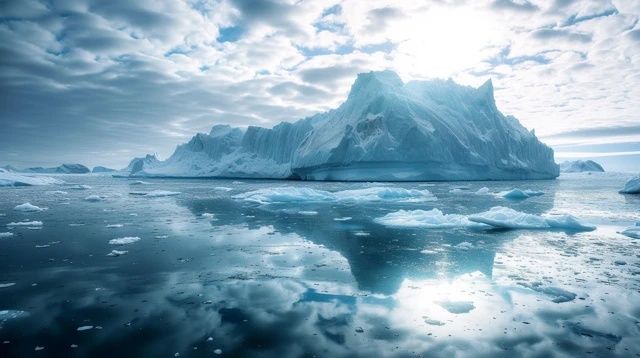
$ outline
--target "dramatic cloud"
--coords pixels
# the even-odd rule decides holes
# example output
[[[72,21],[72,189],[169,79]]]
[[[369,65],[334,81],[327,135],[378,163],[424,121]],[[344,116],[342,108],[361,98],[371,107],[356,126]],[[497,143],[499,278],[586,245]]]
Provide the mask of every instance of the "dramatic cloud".
[[[630,126],[638,122],[637,100],[640,96],[640,1],[498,0],[468,1],[276,1],[220,0],[112,1],[82,0],[54,1],[21,0],[1,2],[0,13],[0,162],[20,167],[75,162],[122,167],[134,155],[157,152],[163,158],[178,144],[218,123],[271,126],[283,120],[293,120],[335,107],[345,98],[357,72],[392,68],[405,79],[449,78],[475,87],[492,77],[499,107],[544,137],[592,128]],[[636,141],[603,134],[608,143],[628,143],[627,149],[614,152],[629,152]],[[568,145],[555,137],[554,145]]]

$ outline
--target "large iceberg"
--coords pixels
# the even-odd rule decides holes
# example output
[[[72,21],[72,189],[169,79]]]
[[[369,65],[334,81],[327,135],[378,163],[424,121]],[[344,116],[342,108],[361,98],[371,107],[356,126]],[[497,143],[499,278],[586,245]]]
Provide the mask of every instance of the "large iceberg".
[[[619,191],[619,193],[626,194],[640,194],[640,175],[639,175],[628,180],[625,184],[624,188]]]
[[[504,115],[497,109],[494,99],[492,81],[488,81],[477,89],[459,85],[450,80],[414,81],[405,84],[396,73],[388,71],[359,74],[346,101],[336,109],[291,123],[283,122],[270,129],[252,126],[243,129],[222,125],[214,126],[209,134],[199,133],[187,143],[177,147],[173,155],[164,162],[148,157],[135,159],[126,172],[142,176],[219,177],[277,178],[282,179],[363,181],[470,180],[545,179],[558,177],[559,169],[554,161],[553,150],[540,142],[533,132],[528,131],[513,117]]]
[[[559,164],[560,172],[564,173],[587,172],[605,172],[604,168],[596,162],[591,160],[576,160],[572,161],[565,161]]]

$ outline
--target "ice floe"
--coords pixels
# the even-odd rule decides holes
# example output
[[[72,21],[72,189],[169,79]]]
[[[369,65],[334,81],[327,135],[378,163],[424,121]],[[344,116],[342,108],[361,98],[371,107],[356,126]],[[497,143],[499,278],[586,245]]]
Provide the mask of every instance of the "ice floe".
[[[154,190],[149,192],[139,191],[129,192],[130,195],[134,195],[148,197],[162,197],[173,196],[181,194],[180,192],[176,192],[163,190]]]
[[[516,188],[498,193],[498,195],[504,198],[516,200],[520,200],[529,198],[533,196],[539,196],[544,194],[544,193],[540,191],[528,190],[522,190],[518,188]]]
[[[14,234],[10,232],[0,232],[0,238],[5,238],[12,237]]]
[[[20,222],[11,222],[6,225],[8,227],[14,227],[21,226],[34,227],[41,226],[44,224],[40,221],[24,221]]]
[[[637,176],[630,179],[626,182],[624,187],[619,192],[619,193],[628,194],[640,194],[640,176]]]
[[[81,326],[77,328],[77,331],[83,331],[90,330],[94,328],[95,327],[91,325],[87,325],[85,326]]]
[[[71,186],[71,184],[67,187],[66,187],[67,189],[76,190],[85,190],[92,189],[92,187],[88,185],[84,185],[72,184]]]
[[[13,286],[16,284],[14,283],[0,283],[0,288],[4,288]]]
[[[7,172],[0,172],[0,187],[11,186],[30,186],[49,185],[64,184],[64,181],[50,177],[44,176],[35,175],[31,176],[15,173]]]
[[[448,300],[446,301],[437,302],[440,306],[449,312],[455,314],[460,314],[467,313],[475,308],[473,302],[469,301],[450,301]]]
[[[595,230],[595,226],[584,224],[574,217],[570,215],[540,216],[521,212],[509,208],[497,206],[492,208],[488,211],[467,217],[471,221],[488,225],[498,228],[515,229],[554,229],[576,231],[590,231]]]
[[[620,232],[620,234],[633,238],[640,239],[640,226],[634,226],[636,227],[631,227],[624,230]]]
[[[219,186],[217,187],[212,188],[217,191],[229,191],[233,190],[232,188]]]
[[[298,214],[303,215],[311,216],[316,215],[319,213],[316,211],[306,210],[302,210],[304,211],[298,211]]]
[[[247,192],[236,195],[232,198],[264,204],[283,203],[325,202],[373,202],[377,201],[394,202],[417,202],[434,201],[438,199],[428,190],[422,190],[387,187],[375,187],[359,189],[346,190],[333,192],[308,188],[276,187],[274,188],[265,188]]]
[[[148,182],[147,182],[139,180],[138,181],[134,181],[128,184],[133,185],[148,185],[152,183]]]
[[[335,218],[332,220],[337,221],[348,221],[352,219],[352,217],[338,217],[340,218]]]
[[[112,239],[109,241],[109,244],[116,245],[124,245],[133,243],[138,241],[141,240],[140,237],[124,237],[120,238]]]
[[[387,214],[383,217],[377,218],[373,221],[386,226],[395,227],[438,228],[465,227],[468,226],[479,226],[479,224],[469,221],[467,217],[463,215],[453,214],[443,214],[441,210],[437,209],[429,210],[401,210]]]
[[[97,202],[105,200],[106,198],[105,196],[95,195],[90,195],[84,198],[85,201],[93,202]]]
[[[105,226],[107,227],[105,228],[121,228],[125,225],[121,224],[109,224]]]
[[[543,284],[539,282],[534,282],[530,284],[526,283],[519,283],[520,285],[531,289],[535,291],[546,295],[552,297],[552,302],[560,303],[572,301],[578,296],[574,293],[561,288],[549,286],[543,286]]]
[[[39,207],[28,202],[27,203],[21,204],[14,207],[14,210],[24,212],[38,212],[43,211],[48,209],[45,207]]]
[[[126,250],[112,250],[111,252],[106,255],[108,256],[115,257],[127,254],[129,252]]]

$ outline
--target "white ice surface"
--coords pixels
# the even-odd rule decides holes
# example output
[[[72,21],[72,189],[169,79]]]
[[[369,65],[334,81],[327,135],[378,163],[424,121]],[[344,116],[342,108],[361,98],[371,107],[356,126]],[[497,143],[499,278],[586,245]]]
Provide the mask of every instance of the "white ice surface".
[[[582,223],[577,219],[570,215],[540,216],[521,212],[505,207],[492,207],[489,211],[469,216],[470,221],[486,224],[497,228],[518,229],[553,229],[577,231],[590,231],[595,230],[595,226]]]
[[[302,187],[276,187],[260,189],[239,194],[233,197],[237,199],[254,202],[262,204],[285,203],[324,202],[402,202],[406,203],[411,202],[415,203],[429,201],[434,201],[438,199],[426,189],[422,190],[387,187],[375,187],[359,189],[346,190],[333,192]]]
[[[124,245],[134,243],[142,239],[139,237],[123,237],[121,238],[111,239],[109,242],[109,244],[114,245]]]
[[[469,221],[467,217],[463,215],[453,214],[444,214],[438,209],[432,209],[427,211],[423,210],[400,210],[375,219],[374,221],[385,226],[396,227],[436,228],[466,227],[469,226],[482,226],[484,225]]]
[[[63,184],[64,181],[50,177],[37,175],[28,175],[15,173],[5,172],[0,172],[0,187],[5,186],[26,186],[49,185],[54,185]]]
[[[39,207],[28,202],[27,203],[21,204],[14,207],[14,210],[24,212],[38,212],[43,211],[48,209],[44,207]]]
[[[625,194],[640,194],[640,176],[636,176],[628,180],[625,184],[624,188],[618,192]]]

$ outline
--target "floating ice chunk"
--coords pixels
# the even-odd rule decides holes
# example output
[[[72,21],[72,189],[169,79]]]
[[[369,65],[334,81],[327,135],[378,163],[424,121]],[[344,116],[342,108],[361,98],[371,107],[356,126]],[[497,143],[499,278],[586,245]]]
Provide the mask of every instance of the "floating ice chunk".
[[[370,234],[371,233],[362,231],[361,231],[354,232],[354,235],[357,236],[370,236]]]
[[[154,237],[157,239],[164,239],[168,238],[168,235],[158,235]]]
[[[0,238],[5,238],[12,237],[14,234],[10,232],[0,232]]]
[[[16,284],[14,283],[0,283],[0,288],[4,288],[13,286],[14,285]]]
[[[222,350],[220,349],[215,349],[213,352],[215,353],[213,354],[220,355],[222,354]]]
[[[116,245],[124,245],[133,243],[138,241],[141,240],[140,237],[124,237],[120,238],[112,239],[109,241],[109,244]]]
[[[181,194],[180,192],[176,192],[163,190],[154,190],[149,192],[137,191],[132,192],[128,193],[131,195],[135,195],[147,197],[162,197],[173,196]]]
[[[20,222],[12,222],[7,224],[6,226],[9,227],[23,226],[34,227],[41,226],[44,224],[40,221],[24,221]]]
[[[316,215],[319,213],[316,211],[312,211],[308,210],[310,211],[298,211],[298,214],[303,215],[311,216]]]
[[[574,217],[570,215],[547,216],[545,217],[525,213],[504,207],[492,207],[489,211],[469,216],[470,221],[486,224],[497,228],[516,229],[555,229],[575,231],[590,231],[595,230],[595,226],[583,224]]]
[[[147,182],[139,180],[138,181],[134,181],[128,184],[133,185],[148,185],[152,183],[148,182]]]
[[[48,209],[45,207],[39,207],[28,202],[27,203],[21,204],[14,207],[14,210],[24,212],[38,212],[43,211]]]
[[[125,225],[121,224],[110,224],[105,226],[108,228],[121,228]]]
[[[352,219],[352,217],[338,217],[340,218],[335,218],[332,220],[337,221],[348,221]]]
[[[85,201],[93,202],[97,202],[105,200],[106,198],[105,196],[95,195],[90,195],[84,198]]]
[[[77,328],[77,331],[83,331],[90,330],[94,328],[94,326],[90,325],[86,325],[88,326],[81,326]]]
[[[461,314],[469,312],[475,308],[473,302],[469,301],[448,301],[444,301],[438,302],[439,305],[449,312],[455,314]]]
[[[201,216],[202,217],[211,218],[215,216],[213,213],[209,213],[205,212],[206,213],[202,213]]]
[[[6,321],[8,320],[15,319],[27,316],[29,315],[29,313],[25,311],[19,310],[0,310],[0,322]]]
[[[33,349],[36,351],[40,351],[45,349],[45,347],[43,346],[37,346]]]
[[[30,186],[49,185],[64,184],[64,181],[56,179],[49,177],[36,175],[32,176],[25,175],[16,173],[4,172],[0,172],[0,187],[11,186]]]
[[[635,226],[635,227],[628,228],[619,233],[621,234],[632,238],[640,239],[640,228],[639,226]]]
[[[466,242],[462,242],[454,246],[455,248],[463,250],[468,250],[472,248],[473,248],[473,244],[465,241]]]
[[[85,190],[92,189],[92,187],[88,185],[72,185],[67,187],[68,189],[77,190]]]
[[[640,176],[637,176],[630,179],[626,182],[624,187],[623,189],[619,191],[619,193],[628,194],[640,194]]]
[[[300,202],[372,202],[376,201],[395,202],[421,202],[438,200],[427,190],[421,190],[390,187],[375,187],[332,192],[304,187],[290,188],[292,187],[277,187],[260,189],[240,194],[233,196],[237,199],[264,204]]]
[[[524,283],[519,284],[523,286],[531,289],[535,291],[552,297],[552,302],[560,303],[572,301],[578,296],[574,293],[561,288],[549,286],[542,286],[542,283],[538,282],[535,282],[530,284]]]
[[[477,195],[491,195],[491,193],[488,187],[483,187],[479,189],[474,193]]]
[[[374,221],[385,226],[397,227],[436,228],[466,227],[469,226],[480,226],[479,224],[469,221],[466,216],[455,214],[444,214],[438,209],[433,209],[428,211],[422,210],[414,210],[410,211],[404,210],[400,210],[375,219]]]
[[[424,316],[423,315],[423,319],[425,323],[430,325],[441,326],[445,325],[445,323],[438,320],[432,319],[428,317]]]
[[[529,198],[533,196],[537,196],[545,194],[544,193],[540,191],[527,190],[523,190],[516,188],[515,188],[508,191],[505,191],[498,193],[498,195],[508,199],[520,200]]]
[[[219,186],[217,187],[212,188],[217,191],[229,191],[233,190],[232,188]]]
[[[66,195],[69,193],[65,191],[55,190],[57,191],[48,191],[47,193],[51,195],[60,195],[58,196]]]

